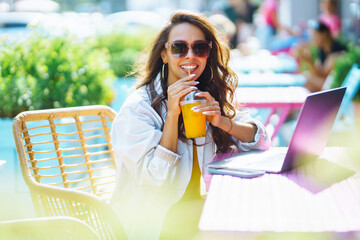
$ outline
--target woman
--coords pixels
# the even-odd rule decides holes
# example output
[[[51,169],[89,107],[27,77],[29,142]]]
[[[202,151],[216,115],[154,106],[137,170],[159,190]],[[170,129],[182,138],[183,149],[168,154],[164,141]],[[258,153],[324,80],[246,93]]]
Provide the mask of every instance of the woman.
[[[343,52],[347,50],[346,46],[345,46],[333,38],[330,30],[325,24],[320,21],[312,21],[308,23],[311,30],[312,41],[317,51],[317,55],[313,57],[308,46],[299,47],[296,51],[296,55],[299,59],[299,61],[306,64],[307,70],[304,74],[306,78],[306,82],[304,86],[311,92],[316,92],[322,90],[326,79],[334,67],[335,61]],[[315,58],[315,62],[313,59]]]
[[[284,31],[287,35],[291,35],[296,37],[300,37],[300,33],[299,33],[284,25],[279,21],[278,12],[279,5],[281,0],[264,0],[260,6],[258,18],[256,20],[257,27],[255,35],[259,40],[262,48],[268,49],[272,48],[272,45],[287,45],[287,39],[276,39],[275,37],[280,31]],[[282,41],[285,44],[281,44]]]
[[[263,126],[257,121],[247,116],[235,116],[235,110],[231,103],[236,85],[236,75],[228,68],[229,49],[219,41],[214,29],[205,17],[190,12],[178,11],[173,14],[169,22],[158,34],[145,57],[139,59],[137,72],[139,81],[137,88],[127,99],[113,123],[112,134],[113,146],[117,163],[117,183],[111,203],[118,215],[130,239],[158,239],[161,233],[163,239],[174,239],[173,233],[177,228],[181,232],[191,235],[195,233],[203,201],[200,195],[200,172],[204,173],[205,164],[211,161],[215,152],[228,152],[235,146],[239,149],[245,151],[252,149],[266,149],[270,145]],[[195,89],[200,90],[199,97],[205,97],[206,101],[193,110],[206,114],[207,124],[207,132],[206,137],[186,140],[179,101],[187,94]],[[183,238],[189,240],[189,235]]]
[[[339,16],[338,16],[336,12],[337,6],[337,1],[335,0],[321,0],[320,3],[320,9],[322,13],[321,13],[319,17],[319,21],[320,21],[326,25],[329,29],[334,39],[335,38],[336,39],[339,35],[341,31],[341,20]]]
[[[235,48],[241,43],[246,41],[252,34],[253,16],[258,7],[254,5],[248,0],[228,0],[226,5],[222,9],[223,14],[227,16],[233,23],[236,27],[236,33],[232,39],[231,43],[233,48]]]

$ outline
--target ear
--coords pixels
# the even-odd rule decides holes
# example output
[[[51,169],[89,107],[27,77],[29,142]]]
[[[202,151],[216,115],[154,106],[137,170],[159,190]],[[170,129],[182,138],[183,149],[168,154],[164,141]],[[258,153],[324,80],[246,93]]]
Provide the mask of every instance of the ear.
[[[166,49],[163,49],[161,53],[161,57],[164,64],[166,64],[168,62],[167,58]]]

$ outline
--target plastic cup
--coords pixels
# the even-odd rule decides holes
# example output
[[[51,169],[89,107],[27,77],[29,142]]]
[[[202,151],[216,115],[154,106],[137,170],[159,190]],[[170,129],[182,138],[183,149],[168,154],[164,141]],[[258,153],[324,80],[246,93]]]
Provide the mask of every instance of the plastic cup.
[[[185,100],[180,102],[180,103],[184,125],[186,137],[189,138],[205,137],[206,135],[206,116],[200,112],[195,112],[190,109],[204,102],[204,100],[200,99],[197,100]]]

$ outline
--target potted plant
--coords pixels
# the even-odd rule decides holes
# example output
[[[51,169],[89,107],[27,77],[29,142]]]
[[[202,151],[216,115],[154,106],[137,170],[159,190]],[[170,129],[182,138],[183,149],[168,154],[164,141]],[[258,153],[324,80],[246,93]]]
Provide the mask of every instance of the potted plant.
[[[156,31],[145,28],[139,29],[136,31],[131,31],[123,27],[122,30],[115,30],[108,34],[99,35],[94,39],[90,39],[92,45],[97,49],[107,49],[110,55],[110,66],[113,70],[117,78],[114,84],[114,87],[116,91],[116,96],[114,101],[112,102],[111,107],[118,111],[127,97],[130,93],[135,82],[135,78],[131,74],[136,60],[139,54],[150,42],[153,38]]]
[[[152,39],[154,35],[154,31],[150,31],[146,29],[144,29],[135,32],[127,31],[126,30],[120,31],[112,31],[111,33],[107,34],[100,35],[93,40],[94,49],[95,48],[101,49],[104,48],[108,50],[110,55],[110,65],[117,77],[119,78],[127,76],[132,70],[132,68],[136,60],[138,53],[144,49],[149,43]]]
[[[348,44],[348,51],[343,55],[338,58],[337,59],[335,63],[333,74],[333,81],[331,87],[333,88],[340,87],[344,81],[354,63],[360,65],[360,46],[356,45]],[[356,119],[356,121],[359,125],[360,119],[360,92],[359,90],[353,99],[354,110]]]
[[[0,66],[1,70],[0,79],[0,99],[1,103],[0,110],[0,117],[5,117],[12,118],[22,111],[37,109],[53,108],[99,104],[109,105],[114,96],[112,85],[115,78],[114,74],[110,67],[109,63],[110,57],[106,49],[95,49],[90,45],[69,36],[59,37],[45,37],[34,34],[25,42],[13,43],[3,43],[0,58]]]

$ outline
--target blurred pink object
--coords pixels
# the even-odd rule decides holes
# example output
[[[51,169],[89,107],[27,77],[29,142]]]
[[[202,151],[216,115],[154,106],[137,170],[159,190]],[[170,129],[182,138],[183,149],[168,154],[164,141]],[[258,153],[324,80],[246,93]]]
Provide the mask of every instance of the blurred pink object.
[[[278,4],[276,0],[265,0],[263,3],[262,7],[261,5],[261,13],[262,13],[267,24],[275,28],[276,28],[276,24],[273,19],[273,15],[276,14],[277,10],[277,8]]]
[[[323,23],[329,28],[331,33],[333,37],[337,37],[339,34],[341,30],[341,19],[336,15],[335,14],[331,15],[325,14],[323,14],[319,16],[319,20]]]
[[[270,108],[271,111],[267,119],[264,124],[272,140],[276,136],[282,125],[291,111],[297,109],[301,109],[302,106],[306,98],[309,93],[308,90],[302,87],[251,87],[247,88],[238,88],[236,91],[236,105],[237,109],[246,107],[249,108]],[[269,129],[270,124],[270,120],[279,113],[278,121],[275,125],[273,130]]]

